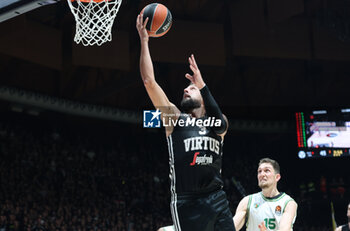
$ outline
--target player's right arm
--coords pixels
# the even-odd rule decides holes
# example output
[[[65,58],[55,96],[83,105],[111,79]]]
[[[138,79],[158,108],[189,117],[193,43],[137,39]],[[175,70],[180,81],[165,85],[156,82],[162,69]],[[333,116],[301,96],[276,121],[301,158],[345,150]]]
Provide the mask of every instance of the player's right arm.
[[[153,65],[150,53],[148,44],[149,40],[149,36],[146,30],[146,25],[148,21],[148,17],[144,22],[143,19],[143,15],[141,14],[137,16],[136,27],[138,31],[140,39],[141,44],[140,65],[140,70],[142,79],[147,92],[154,106],[160,110],[164,114],[172,114],[176,116],[171,119],[176,119],[180,112],[175,105],[171,103],[166,95],[155,79]],[[166,130],[168,136],[171,132],[172,128]]]
[[[239,231],[243,226],[245,222],[248,210],[247,212],[247,209],[249,200],[249,196],[247,196],[243,198],[238,205],[236,212],[233,218],[234,224],[237,231]]]
[[[292,230],[293,224],[293,222],[295,219],[297,211],[297,203],[293,200],[291,201],[289,201],[285,208],[279,224],[279,231],[288,231]]]

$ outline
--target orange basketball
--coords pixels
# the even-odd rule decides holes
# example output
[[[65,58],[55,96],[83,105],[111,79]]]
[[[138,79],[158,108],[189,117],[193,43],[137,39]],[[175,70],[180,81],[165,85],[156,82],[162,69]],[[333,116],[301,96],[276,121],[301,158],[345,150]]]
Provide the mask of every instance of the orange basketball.
[[[149,19],[148,23],[147,21],[146,29],[150,37],[158,37],[162,36],[168,32],[172,24],[172,17],[171,13],[168,9],[168,8],[161,4],[157,3],[153,3],[144,7],[141,13],[143,13],[143,20],[146,20],[147,16]]]

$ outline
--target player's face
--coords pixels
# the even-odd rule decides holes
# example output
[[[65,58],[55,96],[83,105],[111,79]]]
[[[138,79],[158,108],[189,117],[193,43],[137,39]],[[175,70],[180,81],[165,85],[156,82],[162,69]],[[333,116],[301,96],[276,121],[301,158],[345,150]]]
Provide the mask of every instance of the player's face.
[[[202,98],[199,90],[195,85],[191,84],[186,88],[184,90],[183,98],[181,104],[181,105],[184,109],[189,111],[193,109],[198,108],[201,106],[202,102]]]
[[[194,84],[190,84],[189,86],[184,89],[183,99],[190,99],[190,98],[192,99],[201,101],[202,97],[201,96],[200,91]]]
[[[350,219],[350,204],[348,204],[348,208],[347,213],[348,218]]]
[[[258,180],[258,184],[261,189],[270,187],[276,185],[277,185],[277,183],[280,178],[280,174],[276,174],[273,167],[270,163],[262,163],[258,168],[258,176],[257,174]]]

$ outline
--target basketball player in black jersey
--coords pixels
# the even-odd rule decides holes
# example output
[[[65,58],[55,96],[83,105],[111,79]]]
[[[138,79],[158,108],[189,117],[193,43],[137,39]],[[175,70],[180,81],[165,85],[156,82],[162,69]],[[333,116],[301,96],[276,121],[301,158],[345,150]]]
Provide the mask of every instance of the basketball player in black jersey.
[[[223,139],[228,127],[228,123],[203,80],[193,55],[189,57],[190,68],[194,74],[188,74],[184,76],[192,82],[185,90],[181,104],[183,113],[170,101],[155,79],[154,72],[148,44],[149,37],[145,28],[148,18],[143,22],[143,15],[138,15],[136,25],[139,35],[141,44],[140,69],[142,79],[147,92],[154,106],[161,111],[161,118],[167,115],[166,121],[178,121],[177,125],[170,123],[165,131],[168,143],[171,187],[171,211],[173,223],[176,231],[235,231],[234,226],[226,195],[222,189],[223,183],[221,176],[222,154]],[[203,125],[210,119],[210,126]]]
[[[347,211],[348,223],[343,225],[336,228],[335,231],[350,231],[350,201],[347,208]]]

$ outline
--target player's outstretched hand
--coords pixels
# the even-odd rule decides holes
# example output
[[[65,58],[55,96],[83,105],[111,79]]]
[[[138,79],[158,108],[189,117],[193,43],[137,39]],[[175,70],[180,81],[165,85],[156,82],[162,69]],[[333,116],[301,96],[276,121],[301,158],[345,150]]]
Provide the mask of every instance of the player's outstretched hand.
[[[202,89],[205,85],[205,84],[202,77],[199,69],[197,65],[193,53],[189,58],[190,69],[192,70],[193,74],[193,75],[186,73],[185,77],[188,79],[196,86],[200,89]]]
[[[258,226],[260,230],[261,231],[267,231],[267,229],[264,223],[265,222],[261,222],[260,226],[259,224]]]
[[[149,40],[149,36],[147,31],[146,28],[147,23],[149,19],[148,16],[144,22],[143,19],[143,14],[139,14],[137,17],[136,23],[136,27],[138,31],[140,38],[141,42],[143,41],[147,41]]]

